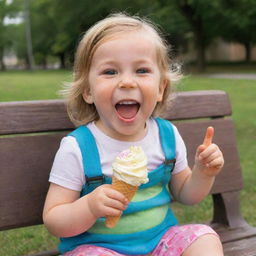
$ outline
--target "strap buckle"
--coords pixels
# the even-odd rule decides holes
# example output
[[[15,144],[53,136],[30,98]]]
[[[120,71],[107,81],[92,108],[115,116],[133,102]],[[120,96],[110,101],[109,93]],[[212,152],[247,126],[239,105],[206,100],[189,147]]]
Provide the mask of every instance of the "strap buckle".
[[[166,159],[164,163],[165,165],[169,165],[177,163],[176,162],[176,158],[172,159]]]
[[[165,159],[164,164],[168,166],[172,167],[171,172],[172,172],[175,166],[176,160],[176,158],[172,159]]]
[[[99,175],[101,176],[96,176],[88,178],[90,177],[86,176],[85,175],[86,183],[86,184],[90,185],[92,184],[96,184],[98,183],[103,184],[105,180],[105,176],[103,175]]]

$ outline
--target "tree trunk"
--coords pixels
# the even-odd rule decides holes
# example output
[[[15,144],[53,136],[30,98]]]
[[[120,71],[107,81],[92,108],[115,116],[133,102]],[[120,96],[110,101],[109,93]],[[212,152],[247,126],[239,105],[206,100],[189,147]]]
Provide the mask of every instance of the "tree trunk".
[[[65,59],[65,53],[61,53],[59,54],[60,62],[60,69],[65,69],[66,68]]]
[[[248,64],[251,60],[251,43],[250,42],[246,42],[244,43],[245,51],[245,60]]]
[[[201,16],[197,15],[195,10],[192,5],[190,5],[189,1],[185,0],[182,1],[177,1],[176,3],[181,13],[182,13],[189,23],[192,29],[194,36],[194,40],[196,52],[196,63],[197,69],[200,73],[201,72],[205,71],[205,67],[206,63],[205,58],[205,46],[204,33],[203,22]]]
[[[202,72],[206,71],[205,70],[206,65],[205,54],[205,45],[202,33],[201,34],[200,29],[194,32],[195,37],[195,41],[196,57],[196,61],[197,71]]]
[[[47,56],[43,56],[42,63],[42,67],[45,71],[47,68]]]
[[[2,71],[6,70],[6,67],[3,59],[4,57],[3,51],[4,53],[4,51],[1,47],[0,52],[0,70]]]
[[[24,0],[24,8],[25,26],[27,48],[28,62],[28,69],[33,70],[34,68],[34,60],[33,53],[32,42],[31,31],[30,14],[30,0]]]

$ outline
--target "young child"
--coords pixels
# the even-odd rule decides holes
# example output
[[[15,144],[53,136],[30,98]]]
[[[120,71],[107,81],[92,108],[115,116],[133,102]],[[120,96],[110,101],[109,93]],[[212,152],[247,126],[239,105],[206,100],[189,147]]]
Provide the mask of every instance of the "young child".
[[[60,249],[61,253],[67,256],[103,255],[108,256],[135,255],[171,255],[196,256],[201,255],[216,256],[223,255],[221,243],[217,234],[209,226],[196,224],[179,226],[170,208],[171,197],[180,202],[190,205],[200,202],[209,192],[216,176],[220,171],[224,163],[222,154],[218,146],[212,143],[213,127],[207,129],[204,142],[197,149],[193,170],[188,167],[184,143],[176,127],[169,122],[158,118],[153,118],[164,105],[170,95],[172,83],[178,75],[170,69],[171,62],[168,56],[168,47],[158,30],[152,23],[143,19],[122,14],[115,14],[100,21],[87,31],[80,43],[76,55],[74,71],[74,81],[68,91],[68,111],[72,121],[83,127],[63,139],[54,161],[49,180],[50,186],[46,200],[43,215],[45,225],[52,234],[61,238]],[[120,193],[111,188],[112,163],[117,155],[131,146],[141,146],[148,157],[149,183],[141,186],[136,199],[128,205],[127,199]],[[106,216],[118,216],[121,212],[123,215],[115,228],[110,229],[105,226],[104,220]],[[138,207],[129,207],[132,203]]]

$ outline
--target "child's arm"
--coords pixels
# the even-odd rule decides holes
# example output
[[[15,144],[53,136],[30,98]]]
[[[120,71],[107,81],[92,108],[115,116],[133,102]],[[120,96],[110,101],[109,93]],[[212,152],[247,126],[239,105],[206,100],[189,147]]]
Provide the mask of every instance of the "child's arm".
[[[80,192],[68,189],[55,184],[51,183],[47,196],[44,208],[43,215],[44,223],[49,231],[54,235],[58,237],[68,237],[77,235],[89,229],[95,222],[97,218],[109,215],[113,216],[117,216],[127,207],[127,200],[122,194],[114,190],[108,185],[104,185],[100,186],[90,193],[80,198],[79,199]]]
[[[192,170],[188,167],[179,173],[173,176],[170,185],[171,191],[175,198],[182,203],[187,204],[194,204],[199,202],[207,196],[214,182],[216,176],[221,170],[223,166],[224,162],[223,156],[218,146],[212,143],[212,139],[214,134],[214,130],[212,127],[208,127],[205,138],[203,144],[198,147],[195,158],[195,162],[194,166]]]

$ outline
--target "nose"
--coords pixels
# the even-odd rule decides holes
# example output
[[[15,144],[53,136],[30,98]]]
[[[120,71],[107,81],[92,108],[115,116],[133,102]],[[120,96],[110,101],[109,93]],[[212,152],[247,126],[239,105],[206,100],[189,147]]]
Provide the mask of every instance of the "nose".
[[[122,77],[118,84],[118,87],[121,88],[125,89],[126,88],[130,89],[133,88],[137,87],[137,82],[130,76],[125,76],[127,77]]]

